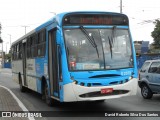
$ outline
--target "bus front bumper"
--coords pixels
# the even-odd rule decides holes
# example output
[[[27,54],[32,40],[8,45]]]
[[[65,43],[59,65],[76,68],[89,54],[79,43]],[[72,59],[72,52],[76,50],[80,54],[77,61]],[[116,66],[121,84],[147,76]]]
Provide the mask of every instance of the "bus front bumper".
[[[118,98],[126,96],[136,95],[137,91],[137,87],[138,83],[136,82],[138,82],[136,78],[134,78],[123,84],[114,85],[110,86],[105,86],[89,87],[83,86],[72,83],[64,85],[64,97],[63,101],[65,102],[82,101],[89,101],[102,100],[109,99]],[[103,95],[101,91],[104,89],[113,89],[112,93],[104,94]]]

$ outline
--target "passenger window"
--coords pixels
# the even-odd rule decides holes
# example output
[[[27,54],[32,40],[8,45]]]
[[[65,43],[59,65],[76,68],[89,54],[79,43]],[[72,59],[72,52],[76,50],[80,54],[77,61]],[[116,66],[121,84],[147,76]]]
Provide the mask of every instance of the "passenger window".
[[[38,40],[37,51],[38,57],[42,57],[45,56],[46,44],[46,30],[43,30],[39,32],[38,35]]]
[[[160,62],[153,62],[150,67],[148,72],[151,73],[158,73],[159,71]]]
[[[33,58],[37,56],[37,34],[35,33],[33,34],[27,38],[27,58]]]
[[[22,59],[22,42],[20,42],[19,45],[18,58],[18,59]]]
[[[160,74],[160,66],[157,68],[157,72],[156,73]]]
[[[31,56],[31,41],[29,36],[27,39],[27,58],[30,58]]]
[[[146,72],[147,69],[150,63],[151,62],[145,62],[140,71],[141,72]]]
[[[32,35],[31,34],[30,40],[31,38],[31,54],[32,58],[36,57],[37,55],[37,34],[36,33]]]

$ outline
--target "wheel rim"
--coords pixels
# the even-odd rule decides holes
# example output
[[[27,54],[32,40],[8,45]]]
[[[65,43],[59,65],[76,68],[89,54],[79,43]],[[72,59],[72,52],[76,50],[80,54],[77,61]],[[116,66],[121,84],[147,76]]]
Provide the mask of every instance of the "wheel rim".
[[[142,91],[142,95],[145,97],[147,97],[148,93],[148,88],[145,86],[143,86]]]

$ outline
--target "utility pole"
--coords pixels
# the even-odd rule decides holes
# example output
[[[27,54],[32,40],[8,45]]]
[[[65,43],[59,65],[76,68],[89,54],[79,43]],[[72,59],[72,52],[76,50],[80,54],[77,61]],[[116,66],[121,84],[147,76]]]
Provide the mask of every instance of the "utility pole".
[[[1,22],[0,24],[0,42],[2,45],[1,57],[2,59],[1,64],[2,66],[1,65],[2,69],[4,65],[4,60],[3,47],[3,41],[1,37],[1,31],[2,27],[1,26]]]
[[[20,26],[25,28],[25,35],[26,33],[26,28],[30,26]]]
[[[7,53],[7,46],[8,42],[6,42],[6,55]]]
[[[120,0],[120,13],[122,13],[122,0]]]
[[[10,49],[11,47],[11,34],[7,34],[10,36]]]
[[[1,65],[3,66],[1,66],[3,69],[4,65],[4,58],[3,45],[3,39],[2,41],[2,49],[1,56],[2,60]]]

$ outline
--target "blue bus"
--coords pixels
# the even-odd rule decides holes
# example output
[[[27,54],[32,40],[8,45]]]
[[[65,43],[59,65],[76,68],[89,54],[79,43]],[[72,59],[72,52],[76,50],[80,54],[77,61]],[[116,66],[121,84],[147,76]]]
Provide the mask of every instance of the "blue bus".
[[[29,89],[40,93],[48,105],[53,105],[58,101],[63,102],[86,101],[103,101],[107,99],[119,98],[126,96],[135,95],[137,91],[137,71],[136,56],[134,46],[129,27],[129,20],[127,16],[119,13],[105,12],[65,12],[57,15],[51,19],[20,38],[12,44],[12,68],[13,80],[17,82],[20,86],[20,90],[23,92]]]

